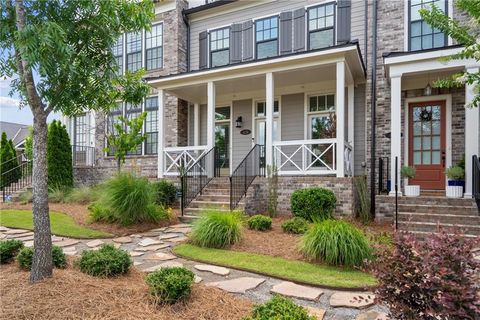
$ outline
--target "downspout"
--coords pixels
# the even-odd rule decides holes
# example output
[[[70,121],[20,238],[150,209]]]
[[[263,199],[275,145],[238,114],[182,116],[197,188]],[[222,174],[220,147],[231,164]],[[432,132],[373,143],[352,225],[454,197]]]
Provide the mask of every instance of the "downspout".
[[[185,14],[185,10],[182,10],[182,17],[187,29],[187,35],[186,54],[186,66],[187,70],[185,71],[189,72],[190,70],[190,26],[187,15]]]
[[[376,160],[376,88],[377,56],[377,0],[373,0],[372,9],[372,57],[371,66],[372,70],[371,93],[371,158],[370,187],[370,213],[372,218],[375,218],[376,194],[376,183],[375,178],[376,174],[375,170]]]
[[[368,0],[365,0],[364,17],[365,21],[364,19],[364,53],[363,53],[365,61],[365,66],[367,69],[368,65]]]

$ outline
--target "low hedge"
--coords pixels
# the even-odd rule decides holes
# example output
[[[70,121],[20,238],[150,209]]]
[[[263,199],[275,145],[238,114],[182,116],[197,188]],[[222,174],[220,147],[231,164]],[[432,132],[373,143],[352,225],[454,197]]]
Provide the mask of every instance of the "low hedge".
[[[182,267],[173,267],[169,268],[163,268],[147,275],[146,282],[150,288],[150,292],[159,302],[174,303],[180,300],[185,300],[191,295],[191,288],[194,281],[194,273],[187,269]]]
[[[13,259],[24,246],[23,242],[19,240],[12,239],[10,240],[0,241],[0,264],[5,264],[11,262]]]
[[[247,220],[247,222],[248,228],[252,230],[262,231],[271,230],[272,228],[272,219],[269,217],[262,215],[255,215],[251,217]]]
[[[336,206],[336,195],[329,189],[313,187],[314,188],[309,188],[299,189],[293,192],[291,196],[291,209],[294,216],[300,217],[310,221],[321,221],[332,218],[333,212]]]
[[[34,252],[34,248],[23,248],[18,254],[16,259],[18,264],[21,269],[26,270],[31,270]],[[67,265],[67,260],[62,248],[56,246],[52,246],[52,258],[53,266],[57,268],[65,268]]]
[[[294,234],[304,234],[308,229],[309,224],[306,220],[300,217],[294,217],[292,218],[287,220],[283,222],[281,226],[284,232]]]
[[[127,273],[132,265],[132,260],[128,252],[124,250],[115,248],[113,245],[103,245],[99,250],[95,251],[91,250],[83,251],[80,259],[77,263],[80,270],[84,273],[98,277],[109,277]]]
[[[316,318],[308,314],[307,310],[303,307],[295,304],[291,299],[285,298],[279,295],[275,294],[271,299],[263,304],[257,305],[254,308],[250,317],[245,318],[244,320],[270,320],[274,319],[279,320],[316,320]]]

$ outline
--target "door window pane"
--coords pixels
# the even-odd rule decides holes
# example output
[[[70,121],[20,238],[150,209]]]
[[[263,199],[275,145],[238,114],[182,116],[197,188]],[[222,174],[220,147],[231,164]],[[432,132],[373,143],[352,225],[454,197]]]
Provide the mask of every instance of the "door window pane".
[[[415,165],[423,163],[421,161],[421,151],[417,151],[415,152],[414,153],[414,163]]]
[[[423,137],[423,145],[422,143],[423,149],[431,149],[431,137],[429,136],[427,137]]]
[[[431,152],[429,151],[423,151],[422,156],[423,154],[422,159],[422,163],[425,165],[431,164]]]
[[[440,151],[433,151],[432,154],[432,164],[440,164]]]
[[[440,149],[440,136],[433,136],[432,139],[432,149],[436,150]]]
[[[230,107],[228,106],[226,107],[219,107],[215,108],[215,117],[216,121],[229,120],[230,118]]]
[[[414,150],[421,150],[421,138],[419,137],[415,137],[414,140],[414,147],[413,145]]]

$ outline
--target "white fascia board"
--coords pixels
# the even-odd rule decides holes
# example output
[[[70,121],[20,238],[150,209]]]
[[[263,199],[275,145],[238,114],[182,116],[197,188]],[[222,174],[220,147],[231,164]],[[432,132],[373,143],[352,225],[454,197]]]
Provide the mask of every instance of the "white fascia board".
[[[189,15],[189,22],[195,22],[207,19],[214,18],[220,15],[223,15],[241,10],[248,8],[266,4],[267,3],[277,1],[275,0],[263,0],[261,1],[240,1],[232,2],[228,9],[225,8],[225,6],[221,6],[207,10],[200,11]],[[248,21],[248,18],[244,19]]]
[[[384,64],[389,65],[402,63],[406,63],[414,61],[444,58],[460,52],[464,49],[459,47],[457,48],[453,48],[442,50],[438,50],[426,52],[413,52],[409,54],[399,55],[400,56],[386,57],[384,59]]]

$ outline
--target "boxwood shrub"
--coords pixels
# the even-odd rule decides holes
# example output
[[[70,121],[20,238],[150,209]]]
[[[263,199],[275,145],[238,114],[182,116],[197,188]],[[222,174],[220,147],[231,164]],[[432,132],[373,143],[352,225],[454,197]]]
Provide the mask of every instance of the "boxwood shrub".
[[[316,320],[316,318],[309,315],[307,311],[304,307],[297,305],[291,300],[275,294],[270,300],[262,304],[255,306],[250,317],[248,317],[244,320],[267,320],[276,319],[281,320],[285,319],[306,320]]]
[[[103,245],[99,250],[95,251],[91,250],[83,251],[81,257],[77,263],[78,267],[82,272],[93,276],[102,277],[109,277],[127,273],[132,264],[131,258],[127,251],[115,248],[113,245],[107,244],[109,245]]]
[[[243,217],[241,212],[229,212],[213,210],[209,211],[204,211],[199,219],[194,222],[190,236],[191,242],[196,245],[203,247],[218,248],[222,248],[240,241],[243,229]]]
[[[247,220],[247,222],[248,228],[253,230],[262,231],[270,230],[272,227],[272,219],[269,217],[262,215],[255,215],[251,217]]]
[[[176,191],[177,191],[175,186],[172,182],[165,180],[160,180],[158,181],[153,183],[153,188],[155,191],[155,202],[159,205],[170,207],[174,205],[176,200]]]
[[[304,234],[308,229],[308,222],[304,219],[300,217],[294,217],[292,218],[287,220],[283,222],[281,226],[284,232],[288,233],[297,234]]]
[[[294,216],[300,217],[310,221],[321,221],[332,218],[332,214],[336,204],[336,198],[334,193],[329,189],[313,187],[315,188],[309,188],[299,189],[293,192],[291,196],[291,209]]]
[[[10,240],[0,241],[0,264],[5,264],[11,262],[13,259],[24,246],[23,242],[19,240],[12,239]]]
[[[187,299],[191,293],[191,289],[194,279],[194,273],[187,269],[182,267],[172,267],[170,268],[163,268],[150,274],[146,278],[146,282],[150,288],[150,292],[159,302],[174,303],[178,301]]]
[[[34,251],[33,248],[29,248],[25,247],[18,254],[16,259],[18,264],[21,269],[26,270],[30,270],[32,265]],[[57,268],[65,268],[67,264],[66,257],[61,247],[56,246],[52,246],[52,258],[53,266]]]

